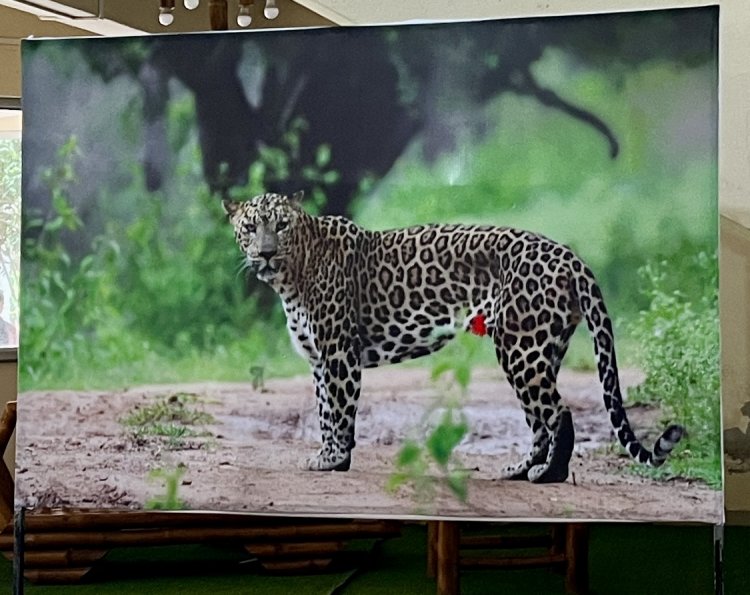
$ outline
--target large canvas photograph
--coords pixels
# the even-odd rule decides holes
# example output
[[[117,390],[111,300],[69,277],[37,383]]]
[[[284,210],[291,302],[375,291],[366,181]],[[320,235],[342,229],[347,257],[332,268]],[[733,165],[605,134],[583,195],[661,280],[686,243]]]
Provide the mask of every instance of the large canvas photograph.
[[[717,244],[718,9],[695,9],[420,25],[99,39],[33,40],[24,43],[23,210],[16,504],[30,508],[210,510],[285,515],[721,522],[722,507]]]

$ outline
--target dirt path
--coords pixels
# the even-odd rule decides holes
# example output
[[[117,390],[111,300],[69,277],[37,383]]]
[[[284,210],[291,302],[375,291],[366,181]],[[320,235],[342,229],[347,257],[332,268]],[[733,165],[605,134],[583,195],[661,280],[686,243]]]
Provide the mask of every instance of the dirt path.
[[[190,509],[333,515],[434,515],[501,518],[632,519],[638,520],[719,522],[722,503],[721,492],[685,480],[657,481],[638,477],[624,471],[630,460],[617,449],[607,449],[612,443],[610,427],[601,402],[601,390],[594,373],[561,372],[560,391],[571,407],[578,437],[570,477],[567,483],[547,486],[496,480],[498,470],[523,455],[531,438],[513,393],[496,370],[475,370],[467,411],[472,431],[459,448],[461,458],[472,472],[467,505],[441,493],[430,505],[417,507],[408,488],[391,495],[384,488],[403,437],[411,436],[435,395],[425,369],[395,367],[365,371],[352,470],[346,473],[315,473],[301,470],[301,462],[316,450],[318,433],[310,378],[306,377],[269,381],[265,394],[246,384],[220,383],[142,387],[112,393],[63,391],[24,393],[20,397],[17,451],[17,500],[28,506],[53,506],[142,508],[149,499],[164,493],[163,485],[148,479],[149,470],[186,466],[178,494]],[[135,439],[119,421],[128,413],[178,393],[197,394],[197,406],[214,416],[214,422],[206,426],[212,437],[184,437],[174,449],[163,439]],[[636,433],[650,445],[658,433],[659,411],[636,406],[628,411]],[[639,372],[625,371],[620,376],[625,387],[641,381]]]

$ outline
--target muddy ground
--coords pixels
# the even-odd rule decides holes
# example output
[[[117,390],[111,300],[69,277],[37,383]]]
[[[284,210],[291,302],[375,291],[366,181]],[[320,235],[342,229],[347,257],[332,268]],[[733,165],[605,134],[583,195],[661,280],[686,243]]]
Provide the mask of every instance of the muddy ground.
[[[569,480],[565,484],[545,485],[495,480],[501,467],[518,459],[528,449],[530,434],[514,395],[497,370],[475,370],[466,411],[472,431],[457,451],[471,474],[468,502],[463,504],[444,492],[428,505],[416,503],[409,488],[390,493],[383,489],[394,469],[393,462],[402,439],[413,434],[435,394],[427,369],[393,367],[365,371],[353,463],[350,472],[320,473],[301,470],[302,461],[317,450],[317,425],[310,377],[268,380],[265,393],[248,384],[224,383],[137,387],[117,392],[30,392],[20,395],[17,447],[17,503],[32,507],[65,506],[88,508],[143,508],[146,502],[165,493],[164,485],[148,477],[150,470],[186,466],[177,494],[189,509],[278,513],[369,515],[377,516],[422,514],[469,517],[516,518],[616,519],[719,522],[722,504],[721,493],[698,482],[675,479],[660,482],[628,473],[629,459],[613,445],[611,430],[602,405],[601,389],[594,373],[561,372],[560,390],[573,412],[577,442]],[[210,413],[214,422],[198,427],[211,435],[173,439],[137,435],[120,421],[129,414],[183,392],[194,396],[189,407]],[[634,406],[628,413],[638,436],[651,445],[661,426],[659,410]],[[624,370],[620,377],[625,387],[643,380],[639,372]]]

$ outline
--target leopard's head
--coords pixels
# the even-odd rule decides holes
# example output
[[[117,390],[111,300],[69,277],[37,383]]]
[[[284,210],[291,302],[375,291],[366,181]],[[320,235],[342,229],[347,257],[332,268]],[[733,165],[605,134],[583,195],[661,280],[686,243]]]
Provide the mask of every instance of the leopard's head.
[[[291,196],[269,193],[257,196],[246,202],[223,201],[223,206],[234,228],[235,238],[250,268],[255,271],[259,279],[269,281],[277,274],[284,263],[291,256],[295,228],[305,215],[300,205],[304,192],[298,192]]]

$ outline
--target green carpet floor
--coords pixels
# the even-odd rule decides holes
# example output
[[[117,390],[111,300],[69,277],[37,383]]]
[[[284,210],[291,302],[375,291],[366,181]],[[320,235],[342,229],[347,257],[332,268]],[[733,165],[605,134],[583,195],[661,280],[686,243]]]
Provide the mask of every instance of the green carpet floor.
[[[166,594],[258,594],[325,595],[330,594],[365,595],[434,594],[436,584],[425,576],[425,529],[420,526],[408,526],[401,537],[386,542],[371,555],[356,550],[332,572],[294,576],[275,576],[262,572],[238,549],[203,545],[121,549],[112,551],[81,584],[68,586],[44,586],[25,584],[25,593],[51,595]],[[591,592],[599,595],[704,594],[713,594],[713,563],[712,528],[703,526],[591,525],[589,563]],[[551,571],[536,570],[477,571],[463,572],[461,578],[463,595],[496,594],[539,594],[564,592],[562,576]],[[725,582],[727,595],[750,594],[750,528],[730,527],[725,532]],[[0,566],[0,584],[12,585],[12,564],[4,559]]]

